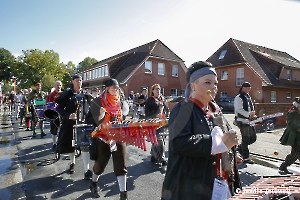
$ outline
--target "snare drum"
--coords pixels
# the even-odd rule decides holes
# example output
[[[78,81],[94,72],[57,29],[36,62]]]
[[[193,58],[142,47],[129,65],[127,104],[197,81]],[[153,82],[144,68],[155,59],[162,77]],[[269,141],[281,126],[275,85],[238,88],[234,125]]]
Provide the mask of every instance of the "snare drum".
[[[91,124],[76,124],[78,125],[74,125],[73,128],[75,140],[75,145],[80,146],[90,146],[92,142],[92,139],[91,134],[94,129],[93,125]]]
[[[36,106],[35,108],[37,115],[38,118],[40,119],[44,119],[45,118],[44,115],[44,107],[42,106]]]
[[[50,120],[54,120],[58,118],[59,114],[56,110],[57,106],[57,104],[53,102],[48,102],[47,104],[46,102],[44,113],[45,118]]]

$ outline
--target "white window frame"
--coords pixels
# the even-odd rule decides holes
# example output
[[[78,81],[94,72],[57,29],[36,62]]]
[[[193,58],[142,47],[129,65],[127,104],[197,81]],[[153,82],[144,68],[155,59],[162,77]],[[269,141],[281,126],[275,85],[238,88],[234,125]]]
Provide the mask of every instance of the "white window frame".
[[[101,77],[104,77],[105,73],[105,71],[104,67],[101,67]]]
[[[163,63],[158,63],[158,75],[164,76],[165,74],[165,64]]]
[[[96,68],[95,70],[94,68],[93,73],[92,79],[95,79],[96,77]]]
[[[145,61],[145,73],[148,74],[152,74],[152,61]]]
[[[228,80],[228,71],[226,70],[222,71],[221,72],[221,80]]]
[[[241,86],[244,82],[244,68],[237,68],[236,71],[236,86]]]
[[[287,99],[291,99],[292,97],[292,93],[291,92],[287,92],[286,97]]]
[[[161,93],[164,97],[165,95],[165,89],[163,88],[161,88]]]
[[[172,77],[178,77],[178,65],[172,65]]]
[[[104,76],[109,76],[109,69],[107,64],[104,68]]]
[[[177,96],[178,92],[178,89],[176,88],[171,88],[171,96]]]
[[[292,71],[291,70],[287,70],[287,80],[292,80]]]
[[[180,92],[180,96],[185,96],[185,89],[181,89]]]
[[[223,91],[221,92],[220,93],[220,97],[227,97],[227,91]]]
[[[277,96],[276,91],[271,91],[271,103],[276,103]]]

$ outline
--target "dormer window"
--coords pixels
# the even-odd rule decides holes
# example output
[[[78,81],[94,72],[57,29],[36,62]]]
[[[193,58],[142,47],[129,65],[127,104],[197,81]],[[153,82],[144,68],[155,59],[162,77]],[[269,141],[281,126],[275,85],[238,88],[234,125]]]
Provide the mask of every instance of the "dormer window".
[[[219,60],[222,60],[225,56],[225,55],[227,52],[227,50],[223,50],[220,55],[219,58]]]

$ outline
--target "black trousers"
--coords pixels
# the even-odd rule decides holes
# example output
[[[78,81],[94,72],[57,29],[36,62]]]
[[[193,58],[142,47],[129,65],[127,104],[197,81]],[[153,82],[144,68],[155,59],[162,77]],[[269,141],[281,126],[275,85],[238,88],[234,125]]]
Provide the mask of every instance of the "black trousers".
[[[105,168],[106,167],[111,156],[112,156],[113,160],[113,162],[114,172],[115,176],[119,176],[127,174],[126,161],[126,144],[123,142],[117,142],[117,150],[112,152],[111,153],[110,147],[111,146],[99,139],[98,138],[97,145],[97,157],[94,164],[93,169],[94,173],[98,175],[100,175],[104,172]]]
[[[285,160],[281,165],[281,167],[285,167],[284,168],[289,166],[293,164],[297,159],[300,161],[300,145],[293,145],[295,146],[291,146],[291,153],[286,156]]]
[[[241,152],[240,152],[243,157],[243,159],[245,159],[249,158],[249,150],[248,146],[256,141],[257,137],[256,132],[254,127],[247,124],[241,124],[239,128],[240,128],[242,139],[241,148]]]
[[[56,118],[58,119],[52,120],[50,122],[50,133],[53,135],[57,135],[59,127],[60,127],[60,117]]]

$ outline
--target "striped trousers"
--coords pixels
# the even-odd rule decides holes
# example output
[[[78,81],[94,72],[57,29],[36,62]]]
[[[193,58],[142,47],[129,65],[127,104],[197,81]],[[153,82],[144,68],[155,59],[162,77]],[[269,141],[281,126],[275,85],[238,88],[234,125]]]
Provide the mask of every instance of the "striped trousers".
[[[291,165],[298,159],[300,162],[300,145],[293,145],[295,146],[291,146],[291,153],[286,156],[285,160],[281,165],[281,167],[287,167]]]

